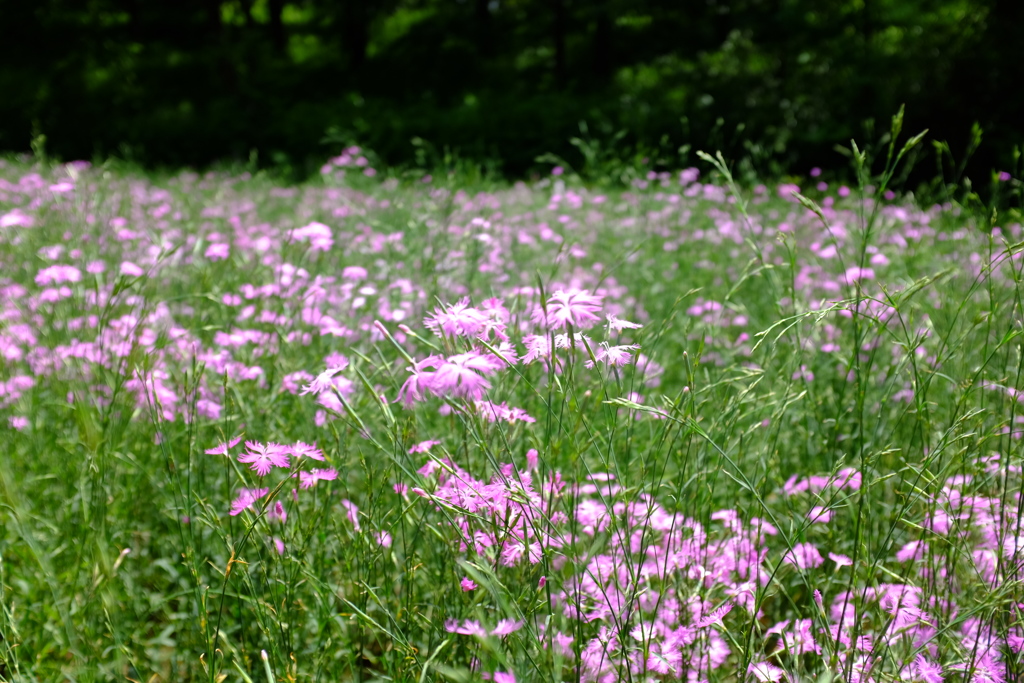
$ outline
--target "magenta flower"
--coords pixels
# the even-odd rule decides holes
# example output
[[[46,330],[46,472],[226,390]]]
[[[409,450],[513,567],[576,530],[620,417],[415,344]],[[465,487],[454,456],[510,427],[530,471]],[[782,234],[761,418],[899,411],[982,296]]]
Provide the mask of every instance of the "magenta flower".
[[[289,456],[287,448],[279,444],[269,443],[265,445],[257,442],[247,441],[246,446],[247,450],[238,456],[238,462],[243,463],[250,463],[252,470],[262,477],[267,475],[273,467],[289,468]]]
[[[478,588],[477,584],[471,579],[467,577],[463,577],[460,582],[460,586],[463,592],[470,592]]]

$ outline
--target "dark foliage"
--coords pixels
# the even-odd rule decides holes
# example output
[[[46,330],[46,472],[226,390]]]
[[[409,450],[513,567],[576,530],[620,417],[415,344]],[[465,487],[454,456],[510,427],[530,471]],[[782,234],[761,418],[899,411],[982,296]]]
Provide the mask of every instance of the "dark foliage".
[[[976,121],[986,134],[974,164],[984,170],[1008,164],[1012,147],[1024,141],[1024,57],[1019,53],[1024,4],[1016,0],[369,0],[34,0],[0,0],[0,149],[27,150],[34,135],[46,135],[46,151],[64,158],[119,155],[154,164],[203,164],[220,159],[250,159],[305,168],[305,162],[333,152],[342,141],[359,141],[392,163],[413,163],[419,137],[439,156],[447,148],[464,158],[497,160],[511,176],[529,172],[538,153],[552,152],[579,161],[568,141],[585,121],[591,136],[604,141],[625,130],[620,151],[678,166],[680,147],[721,148],[734,158],[746,155],[761,172],[803,171],[812,165],[835,167],[846,163],[832,148],[838,142],[879,138],[890,115],[906,103],[908,131],[925,128],[962,155]]]

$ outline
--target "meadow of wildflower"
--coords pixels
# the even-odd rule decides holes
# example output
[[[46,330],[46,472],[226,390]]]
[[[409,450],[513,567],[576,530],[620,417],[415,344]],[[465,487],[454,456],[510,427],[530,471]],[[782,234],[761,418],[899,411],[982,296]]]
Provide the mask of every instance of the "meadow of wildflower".
[[[968,211],[954,198],[928,206],[888,189],[904,148],[895,145],[848,187],[810,174],[798,183],[737,186],[724,159],[704,155],[700,167],[637,176],[629,188],[593,188],[563,169],[532,185],[405,176],[378,168],[356,147],[328,161],[318,178],[295,186],[243,172],[146,174],[115,166],[7,158],[0,171],[0,681],[587,681],[988,682],[1022,680],[1022,609],[1022,227],[1019,214]],[[1008,173],[995,179],[1007,193],[1021,189]]]

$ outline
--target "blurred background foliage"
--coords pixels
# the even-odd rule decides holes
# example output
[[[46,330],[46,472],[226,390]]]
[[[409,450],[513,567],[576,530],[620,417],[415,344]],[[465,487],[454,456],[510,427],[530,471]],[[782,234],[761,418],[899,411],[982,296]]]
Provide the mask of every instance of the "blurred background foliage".
[[[1024,3],[1019,0],[295,0],[0,0],[0,149],[21,151],[33,144],[63,159],[114,156],[151,165],[204,165],[217,160],[239,160],[306,171],[346,142],[368,145],[387,163],[429,167],[457,155],[514,177],[545,169],[536,157],[548,153],[577,166],[601,153],[677,168],[694,149],[719,149],[761,174],[805,173],[810,166],[845,167],[835,144],[881,138],[890,116],[905,102],[910,133],[926,127],[962,157],[978,122],[985,137],[971,164],[984,172],[1010,166],[1013,147],[1024,140],[1024,58],[1021,54]]]

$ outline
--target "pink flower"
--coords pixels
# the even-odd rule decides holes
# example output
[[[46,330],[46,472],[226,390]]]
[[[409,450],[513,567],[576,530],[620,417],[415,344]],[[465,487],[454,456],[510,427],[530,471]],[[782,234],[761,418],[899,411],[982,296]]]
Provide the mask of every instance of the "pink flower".
[[[433,385],[436,372],[428,371],[428,368],[436,368],[445,361],[442,356],[432,355],[416,363],[408,369],[411,374],[400,389],[398,397],[408,408],[415,402],[422,401],[426,395],[433,392]]]
[[[792,564],[802,570],[819,567],[824,563],[824,559],[814,545],[809,543],[802,543],[794,546],[792,550],[785,555],[783,559],[784,563]]]
[[[606,319],[611,330],[620,331],[624,329],[635,329],[642,328],[643,325],[620,319],[612,314],[607,314]]]
[[[629,363],[632,359],[631,352],[640,348],[639,345],[608,346],[606,342],[602,342],[594,354],[594,359],[598,362],[602,362],[609,366],[623,366]],[[584,365],[589,368],[594,366],[594,361],[588,359]]]
[[[495,628],[491,631],[491,635],[502,636],[508,635],[520,629],[523,625],[524,621],[516,621],[508,619],[504,619],[499,621]]]
[[[460,582],[460,585],[463,592],[470,592],[477,589],[478,585],[474,581],[467,577],[463,577]]]
[[[224,442],[213,448],[205,450],[205,454],[214,455],[227,455],[229,450],[237,445],[241,440],[241,435],[227,442]]]
[[[298,474],[300,481],[300,488],[305,489],[312,488],[319,481],[331,481],[337,479],[337,471],[332,468],[327,469],[313,469],[310,471],[300,471]]]
[[[330,367],[321,373],[301,390],[300,395],[305,395],[311,393],[318,395],[324,392],[335,388],[335,383],[334,376],[344,368],[340,367]]]
[[[529,364],[538,359],[547,359],[551,355],[549,338],[542,335],[528,335],[523,338],[523,342],[528,352],[523,356],[522,361],[525,364]]]
[[[475,401],[474,404],[479,414],[489,421],[494,422],[503,421],[511,424],[518,421],[529,423],[535,423],[536,419],[527,414],[523,409],[516,407],[509,407],[506,403],[498,404],[488,401]]]
[[[227,259],[230,254],[230,247],[228,244],[220,243],[211,243],[204,253],[205,258],[211,261],[217,261]]]
[[[815,506],[806,514],[811,523],[828,523],[832,518],[833,514],[831,510],[820,506]]]
[[[349,500],[345,499],[340,501],[342,506],[345,508],[347,518],[353,525],[356,532],[361,531],[358,515],[359,514],[359,510],[357,506]]]
[[[287,519],[287,513],[281,501],[275,501],[274,505],[268,508],[266,515],[268,521],[280,521],[281,523],[285,523]]]
[[[321,450],[316,447],[315,444],[311,445],[300,441],[288,447],[290,453],[296,457],[307,457],[315,460],[322,461],[326,460]]]
[[[484,636],[488,635],[486,629],[483,628],[478,621],[472,620],[467,620],[460,625],[457,621],[453,620],[445,621],[445,630],[452,633],[465,635]]]
[[[289,468],[289,457],[286,448],[278,444],[270,443],[265,445],[257,442],[246,441],[247,450],[237,457],[240,463],[251,463],[251,469],[257,472],[258,476],[266,476],[273,467]]]
[[[437,440],[425,440],[414,445],[408,449],[408,454],[414,454],[427,452],[432,446],[441,444],[441,442]]]
[[[449,357],[435,372],[430,388],[436,395],[448,395],[477,400],[481,399],[485,391],[490,388],[490,382],[483,376],[492,374],[503,367],[504,363],[492,355],[474,351]]]
[[[781,680],[784,673],[782,669],[766,662],[758,662],[749,664],[748,672],[752,674],[756,680],[762,683],[775,683]]]
[[[571,288],[567,290],[556,290],[547,303],[546,317],[544,310],[539,308],[535,311],[533,316],[534,322],[545,324],[550,329],[566,328],[571,326],[577,329],[587,329],[600,320],[596,314],[601,310],[603,297],[594,295],[585,290]]]
[[[942,683],[943,679],[941,666],[931,661],[922,654],[918,654],[914,661],[913,668],[917,678],[923,683]]]
[[[846,566],[852,566],[853,564],[852,560],[848,557],[844,555],[832,553],[828,553],[828,557],[837,565],[837,569]]]
[[[232,503],[230,514],[232,516],[236,516],[246,509],[251,508],[254,503],[269,493],[269,488],[250,489],[244,488],[239,490],[239,495]]]
[[[896,554],[896,558],[898,562],[905,562],[923,558],[925,553],[929,550],[927,542],[919,541],[911,541],[903,546]]]
[[[446,335],[451,336],[477,337],[486,332],[491,322],[490,318],[478,309],[469,306],[469,298],[464,298],[454,304],[444,304],[424,319],[424,325],[438,336]]]
[[[131,261],[123,261],[120,266],[120,273],[125,276],[130,277],[141,277],[144,273],[143,269]]]

